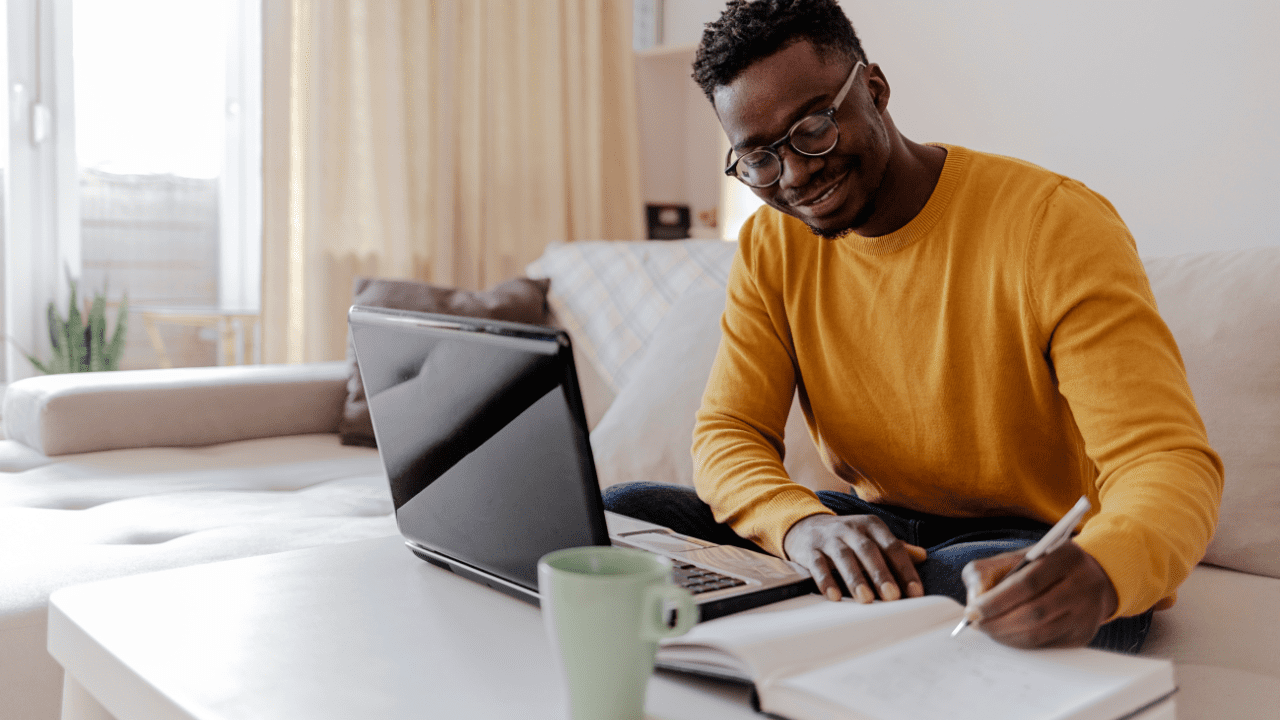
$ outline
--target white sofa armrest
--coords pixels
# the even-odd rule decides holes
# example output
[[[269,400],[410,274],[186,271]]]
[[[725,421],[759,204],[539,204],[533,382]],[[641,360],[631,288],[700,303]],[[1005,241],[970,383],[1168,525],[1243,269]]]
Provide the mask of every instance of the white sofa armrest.
[[[4,395],[3,418],[6,436],[49,456],[126,448],[173,446],[199,446],[263,437],[313,433],[336,432],[345,396],[348,369],[344,361],[286,365],[190,368],[61,374],[24,379],[9,385]]]

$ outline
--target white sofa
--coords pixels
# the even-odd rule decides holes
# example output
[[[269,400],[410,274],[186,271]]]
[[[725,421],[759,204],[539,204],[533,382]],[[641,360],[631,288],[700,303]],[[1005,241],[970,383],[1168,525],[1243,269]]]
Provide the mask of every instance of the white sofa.
[[[386,481],[376,449],[341,445],[336,431],[346,389],[347,365],[339,362],[307,365],[131,371],[42,377],[14,383],[7,390],[3,411],[7,439],[0,442],[0,718],[7,720],[52,720],[59,716],[62,671],[45,650],[47,596],[54,590],[73,583],[397,533]]]
[[[0,441],[0,719],[49,720],[58,716],[61,671],[44,650],[45,604],[51,590],[83,581],[396,533],[389,496],[375,449],[340,445],[337,429],[348,372],[343,362],[308,365],[125,372],[36,378],[9,386],[3,410],[7,440]],[[1144,653],[1176,660],[1181,718],[1280,718],[1280,291],[1270,285],[1280,274],[1280,248],[1151,260],[1147,264],[1158,299],[1181,347],[1211,437],[1228,466],[1221,526],[1205,563],[1192,572],[1174,609],[1158,613]],[[553,246],[529,269],[530,276],[551,278],[550,304],[574,341],[602,486],[634,478],[690,483],[689,432],[719,334],[718,321],[733,245],[710,241],[587,243]],[[787,466],[796,479],[818,489],[840,487],[819,460],[796,412],[787,432]]]

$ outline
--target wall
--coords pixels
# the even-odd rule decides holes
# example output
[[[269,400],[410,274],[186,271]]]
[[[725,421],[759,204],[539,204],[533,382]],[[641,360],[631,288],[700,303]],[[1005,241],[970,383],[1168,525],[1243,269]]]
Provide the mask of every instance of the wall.
[[[728,145],[711,106],[690,76],[693,53],[691,45],[680,45],[637,54],[636,68],[637,108],[640,118],[638,125],[641,153],[641,191],[645,203],[676,203],[689,205],[692,213],[691,234],[695,237],[717,237],[716,228],[706,225],[704,213],[718,210],[723,160]]]
[[[902,132],[914,140],[947,142],[1022,158],[1081,180],[1108,197],[1130,225],[1143,255],[1157,255],[1280,244],[1272,211],[1280,192],[1280,45],[1272,37],[1280,24],[1280,4],[1270,0],[1168,0],[1158,3],[1135,0],[1074,0],[1067,2],[1016,0],[842,0],[872,61],[881,65],[892,86],[890,111]],[[723,0],[667,0],[664,7],[664,45],[697,43],[704,23],[718,16]]]

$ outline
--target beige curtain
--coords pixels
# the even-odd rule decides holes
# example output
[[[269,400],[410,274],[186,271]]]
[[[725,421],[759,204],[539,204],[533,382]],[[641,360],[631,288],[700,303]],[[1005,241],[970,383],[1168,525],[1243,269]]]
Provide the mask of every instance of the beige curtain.
[[[629,0],[266,0],[265,11],[264,225],[263,354],[265,362],[294,362],[341,358],[345,348],[345,315],[354,276],[412,277],[439,285],[478,290],[519,274],[552,241],[643,238]]]

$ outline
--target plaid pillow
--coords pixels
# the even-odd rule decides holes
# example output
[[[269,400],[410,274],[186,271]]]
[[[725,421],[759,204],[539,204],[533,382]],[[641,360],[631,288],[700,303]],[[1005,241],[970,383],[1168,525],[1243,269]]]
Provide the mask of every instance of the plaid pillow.
[[[525,268],[529,277],[551,279],[548,302],[560,324],[571,334],[580,353],[587,358],[616,393],[625,385],[653,332],[677,298],[692,287],[724,288],[737,243],[714,240],[687,240],[674,242],[630,241],[589,241],[550,244],[542,256]]]

